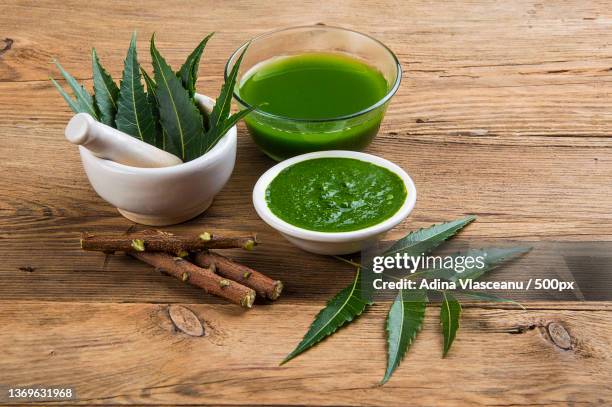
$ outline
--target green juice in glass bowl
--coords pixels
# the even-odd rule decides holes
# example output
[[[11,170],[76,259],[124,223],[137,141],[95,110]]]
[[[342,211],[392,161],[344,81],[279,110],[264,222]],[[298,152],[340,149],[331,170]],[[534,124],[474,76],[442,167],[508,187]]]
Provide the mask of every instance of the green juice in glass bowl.
[[[340,28],[321,26],[291,28],[259,36],[250,42],[239,72],[239,79],[234,94],[241,107],[257,107],[244,120],[256,144],[269,156],[278,161],[297,155],[320,150],[361,150],[369,144],[377,133],[389,101],[398,88],[401,77],[401,68],[394,54],[380,42],[363,34]],[[237,57],[246,45],[236,51],[227,63],[226,76],[231,69]]]

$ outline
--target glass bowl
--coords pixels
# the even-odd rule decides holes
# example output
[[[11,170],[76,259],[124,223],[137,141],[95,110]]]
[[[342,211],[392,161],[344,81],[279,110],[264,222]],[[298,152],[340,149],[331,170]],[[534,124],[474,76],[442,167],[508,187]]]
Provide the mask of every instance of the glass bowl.
[[[251,106],[240,96],[240,87],[243,81],[255,66],[269,60],[281,57],[311,53],[335,53],[354,58],[378,70],[387,82],[387,94],[374,104],[362,110],[343,116],[321,119],[300,119],[273,114],[256,108],[244,119],[246,125],[254,141],[265,154],[278,161],[294,156],[314,151],[329,150],[361,150],[368,146],[376,135],[391,97],[395,94],[400,84],[402,71],[399,61],[393,52],[379,41],[365,34],[342,28],[319,25],[289,28],[260,35],[243,45],[234,52],[226,64],[225,73],[226,80],[242,50],[248,47],[239,70],[234,95],[241,109]]]

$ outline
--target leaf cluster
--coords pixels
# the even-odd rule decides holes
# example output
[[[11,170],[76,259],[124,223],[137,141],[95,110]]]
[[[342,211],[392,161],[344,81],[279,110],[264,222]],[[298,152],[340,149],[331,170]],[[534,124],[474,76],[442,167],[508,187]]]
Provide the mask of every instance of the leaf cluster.
[[[252,108],[230,115],[232,94],[236,83],[238,71],[246,48],[236,62],[222,87],[211,113],[200,107],[195,98],[199,64],[205,48],[213,33],[206,36],[187,58],[178,71],[173,71],[155,45],[155,35],[151,36],[150,44],[153,72],[152,77],[142,68],[138,61],[136,45],[136,34],[133,33],[124,63],[121,81],[118,86],[101,63],[96,50],[92,48],[93,95],[55,60],[56,65],[72,91],[72,96],[66,92],[56,80],[51,80],[74,113],[89,113],[94,119],[166,151],[176,155],[184,161],[189,161],[199,157],[212,149],[229,129],[250,112]]]
[[[387,367],[382,381],[383,385],[389,380],[415,339],[423,324],[430,291],[425,289],[405,290],[400,289],[389,309],[385,324],[387,341]],[[353,321],[374,303],[366,299],[361,286],[360,275],[367,266],[357,264],[342,258],[337,258],[357,266],[357,272],[352,283],[333,297],[316,317],[301,342],[284,360],[283,364],[300,354]],[[382,255],[389,256],[397,254],[412,256],[426,255],[476,219],[473,215],[457,220],[436,225],[410,233],[392,244]],[[455,282],[461,279],[476,279],[507,261],[519,257],[531,249],[524,247],[498,248],[491,247],[480,249],[472,249],[462,253],[457,253],[456,256],[481,256],[486,259],[484,267],[479,268],[475,265],[459,275],[452,269],[428,269],[412,274],[424,278],[437,278]],[[462,311],[460,301],[451,292],[441,291],[442,298],[439,315],[443,339],[442,357],[447,355],[456,336]],[[459,293],[471,299],[494,302],[515,302],[489,294],[464,290]]]

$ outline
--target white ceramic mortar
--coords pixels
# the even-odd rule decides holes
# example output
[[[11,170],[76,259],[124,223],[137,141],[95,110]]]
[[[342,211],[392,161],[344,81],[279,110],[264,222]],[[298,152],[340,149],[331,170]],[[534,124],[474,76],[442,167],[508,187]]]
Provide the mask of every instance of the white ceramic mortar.
[[[89,181],[99,196],[117,208],[122,215],[132,221],[146,225],[159,226],[175,224],[186,221],[204,212],[211,204],[214,198],[229,180],[235,164],[237,141],[237,129],[234,125],[209,152],[194,160],[174,166],[159,168],[144,168],[128,166],[97,157],[84,147],[79,147],[82,162]],[[195,94],[199,104],[208,110],[212,109],[214,101],[206,96]]]

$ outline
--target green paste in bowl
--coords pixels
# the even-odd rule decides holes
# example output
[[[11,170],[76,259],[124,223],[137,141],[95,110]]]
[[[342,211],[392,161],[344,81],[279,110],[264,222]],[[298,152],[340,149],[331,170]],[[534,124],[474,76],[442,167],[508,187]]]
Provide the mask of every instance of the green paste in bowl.
[[[281,171],[271,182],[266,190],[266,202],[272,213],[286,222],[304,229],[323,232],[347,232],[363,229],[381,223],[394,215],[403,205],[407,196],[405,184],[397,174],[383,167],[367,162],[351,158],[331,157],[312,159],[296,163]]]

